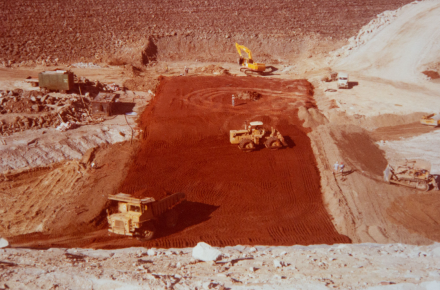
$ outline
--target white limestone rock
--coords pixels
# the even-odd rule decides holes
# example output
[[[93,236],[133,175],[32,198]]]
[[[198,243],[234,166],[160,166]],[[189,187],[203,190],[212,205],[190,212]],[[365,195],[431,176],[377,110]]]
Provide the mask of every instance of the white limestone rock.
[[[207,262],[208,261],[214,261],[218,259],[221,256],[222,252],[218,250],[203,242],[199,242],[193,249],[192,253],[192,257],[199,260]]]
[[[9,242],[5,239],[0,237],[0,248],[5,248],[9,246]]]

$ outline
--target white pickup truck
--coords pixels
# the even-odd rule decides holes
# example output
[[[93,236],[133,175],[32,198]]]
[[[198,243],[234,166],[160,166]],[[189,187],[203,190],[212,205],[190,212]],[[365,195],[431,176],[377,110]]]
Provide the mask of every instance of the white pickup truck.
[[[339,72],[337,76],[337,83],[338,89],[344,88],[348,89],[349,88],[348,83],[348,74],[343,72]]]

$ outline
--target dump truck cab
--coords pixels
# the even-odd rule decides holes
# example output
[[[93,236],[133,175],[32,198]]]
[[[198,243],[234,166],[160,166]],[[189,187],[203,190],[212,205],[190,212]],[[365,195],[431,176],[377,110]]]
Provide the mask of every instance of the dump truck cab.
[[[147,240],[153,238],[156,228],[156,221],[161,217],[165,218],[167,226],[173,226],[177,221],[177,214],[171,210],[179,203],[186,199],[185,193],[176,193],[157,201],[152,197],[140,198],[136,198],[124,193],[119,193],[114,195],[109,195],[108,199],[110,200],[111,204],[107,212],[107,218],[109,226],[108,231],[116,234],[141,237]]]
[[[108,215],[109,231],[117,234],[128,235],[132,236],[137,234],[138,229],[142,228],[145,223],[153,219],[154,217],[152,210],[149,205],[156,201],[151,197],[140,199],[131,197],[130,195],[123,193],[118,193],[118,194],[108,196],[109,200],[117,202],[117,213],[111,214]]]
[[[343,88],[349,89],[348,80],[348,74],[343,72],[339,72],[337,76],[337,81],[338,89]]]

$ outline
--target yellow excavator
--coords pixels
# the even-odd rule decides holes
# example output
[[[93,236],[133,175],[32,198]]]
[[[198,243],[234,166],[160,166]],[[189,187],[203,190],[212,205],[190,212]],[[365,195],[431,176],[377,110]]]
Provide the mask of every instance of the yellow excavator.
[[[238,52],[240,56],[238,61],[239,65],[243,66],[243,67],[239,69],[246,74],[254,73],[263,74],[266,69],[266,67],[264,63],[257,63],[253,61],[251,51],[246,47],[237,43],[235,43]],[[248,58],[243,57],[242,53],[242,49],[248,56]]]

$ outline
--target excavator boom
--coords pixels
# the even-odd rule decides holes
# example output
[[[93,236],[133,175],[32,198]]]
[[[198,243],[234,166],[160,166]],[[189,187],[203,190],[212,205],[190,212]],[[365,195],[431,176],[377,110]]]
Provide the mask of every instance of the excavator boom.
[[[247,74],[253,72],[260,74],[264,73],[264,72],[266,68],[264,63],[257,63],[253,61],[252,56],[252,52],[246,47],[235,42],[236,48],[240,56],[239,60],[238,61],[239,65],[244,66],[239,70],[244,72]],[[248,58],[243,57],[242,52],[243,50],[248,56]]]
[[[252,54],[250,50],[246,47],[242,45],[240,45],[237,43],[236,42],[236,47],[238,52],[241,57],[242,57],[242,53],[241,50],[242,50],[248,54],[248,59],[251,60],[252,60]]]

